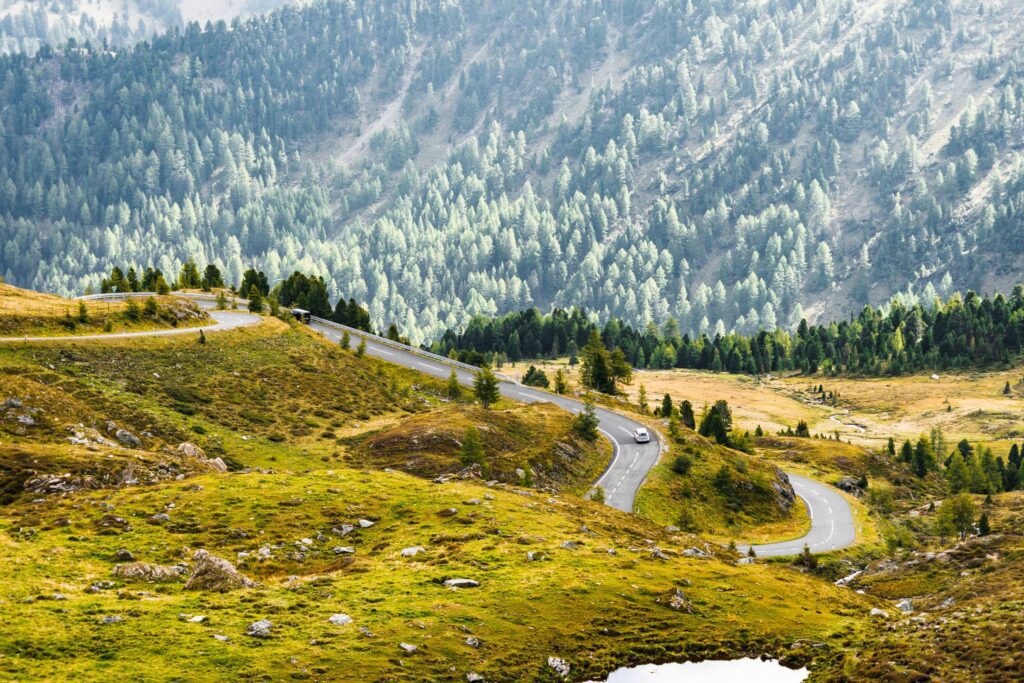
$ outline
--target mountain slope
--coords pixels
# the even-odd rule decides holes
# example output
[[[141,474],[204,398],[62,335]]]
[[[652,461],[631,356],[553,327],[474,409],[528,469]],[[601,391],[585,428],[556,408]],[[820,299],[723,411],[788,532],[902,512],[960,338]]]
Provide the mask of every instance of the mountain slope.
[[[683,3],[402,2],[378,0],[361,4],[322,3],[225,28],[166,36],[126,53],[1,60],[4,143],[0,150],[5,242],[0,269],[11,282],[67,292],[97,279],[114,264],[154,264],[171,273],[185,256],[220,262],[231,280],[253,262],[275,279],[295,268],[323,273],[334,291],[367,302],[375,323],[394,322],[416,342],[465,323],[468,314],[571,303],[637,323],[677,318],[684,330],[745,330],[841,316],[910,286],[923,294],[1004,287],[1019,278],[1021,173],[1016,157],[1024,119],[1024,82],[1018,69],[1020,3],[902,0],[892,3],[833,0],[799,4],[705,0]]]

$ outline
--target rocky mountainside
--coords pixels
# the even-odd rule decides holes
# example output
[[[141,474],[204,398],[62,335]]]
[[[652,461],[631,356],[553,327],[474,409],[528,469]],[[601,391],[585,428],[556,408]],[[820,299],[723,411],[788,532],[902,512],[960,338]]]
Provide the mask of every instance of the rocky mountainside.
[[[373,2],[324,2],[227,27],[189,28],[120,54],[61,51],[28,61],[17,55],[0,60],[0,189],[4,206],[0,271],[13,283],[63,292],[80,290],[117,264],[155,265],[173,273],[186,257],[220,263],[231,280],[254,264],[275,280],[296,268],[325,275],[333,293],[367,302],[375,324],[394,322],[416,342],[460,326],[473,314],[573,304],[640,325],[675,318],[684,331],[754,330],[842,316],[902,291],[927,297],[963,288],[1006,289],[1020,277],[1022,173],[1018,158],[1024,115],[1018,28],[1024,9],[1010,0],[747,2],[692,0],[684,2]]]

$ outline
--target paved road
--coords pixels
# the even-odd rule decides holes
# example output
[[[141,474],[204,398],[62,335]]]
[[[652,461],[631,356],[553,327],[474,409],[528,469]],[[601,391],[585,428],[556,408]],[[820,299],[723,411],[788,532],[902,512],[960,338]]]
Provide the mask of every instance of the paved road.
[[[811,529],[804,537],[790,541],[754,546],[755,553],[760,557],[795,555],[802,552],[805,543],[815,554],[843,548],[853,544],[856,539],[855,526],[850,506],[835,488],[814,480],[787,472],[795,492],[806,504],[811,520]],[[749,548],[741,548],[745,553]]]
[[[91,334],[83,335],[25,337],[0,337],[0,343],[33,342],[98,340],[102,339],[163,336],[185,334],[189,333],[196,334],[201,330],[205,333],[227,330],[253,324],[259,320],[258,316],[246,312],[209,310],[208,314],[215,320],[213,324],[195,327],[183,327],[131,332]]]
[[[634,430],[641,425],[626,417],[599,407],[596,412],[600,422],[600,430],[613,444],[614,454],[610,465],[595,485],[604,487],[607,505],[632,513],[636,493],[650,469],[657,463],[660,455],[660,443],[654,434],[648,444],[636,444],[632,435]],[[414,353],[380,343],[371,338],[366,338],[366,353],[440,378],[447,378],[453,369],[441,361],[425,358]],[[549,402],[573,413],[579,413],[584,405],[576,400],[502,380],[498,385],[503,396],[526,403]],[[333,341],[339,341],[343,332],[336,328],[314,322],[311,326]],[[473,382],[473,374],[469,369],[455,368],[461,383],[468,385]],[[358,345],[360,337],[351,332],[352,345]]]
[[[594,485],[604,487],[607,505],[629,512],[633,511],[635,496],[647,474],[658,462],[661,451],[660,442],[654,433],[649,444],[636,444],[632,432],[641,425],[627,417],[599,407],[596,412],[600,422],[599,430],[613,443],[613,458],[606,470]],[[806,503],[811,519],[811,530],[803,538],[772,544],[754,546],[755,553],[762,557],[793,555],[801,552],[805,544],[814,552],[826,552],[853,544],[855,540],[855,527],[850,506],[835,489],[822,483],[787,472],[797,495]],[[248,313],[215,310],[211,297],[189,296],[207,310],[215,322],[207,327],[158,330],[107,335],[88,335],[61,337],[17,338],[0,338],[0,342],[75,340],[110,337],[159,336],[192,332],[231,329],[255,323],[258,317]],[[406,350],[365,337],[367,354],[438,377],[447,378],[453,368],[442,360],[423,357],[412,350]],[[503,396],[527,403],[550,402],[574,414],[584,409],[582,402],[508,381],[501,381],[498,385]],[[310,326],[336,343],[344,333],[340,329],[314,321]],[[472,370],[456,367],[456,373],[461,383],[468,385],[474,380]],[[361,335],[354,332],[350,334],[352,345],[358,345]]]

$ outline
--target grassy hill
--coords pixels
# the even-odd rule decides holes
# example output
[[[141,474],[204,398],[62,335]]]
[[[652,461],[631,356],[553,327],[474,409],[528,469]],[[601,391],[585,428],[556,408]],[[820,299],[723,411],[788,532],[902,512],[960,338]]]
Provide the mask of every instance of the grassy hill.
[[[95,342],[0,346],[0,482],[0,570],[6,578],[0,600],[8,619],[0,637],[0,672],[11,679],[124,677],[162,679],[179,675],[185,658],[191,675],[207,679],[269,678],[454,679],[475,671],[490,680],[552,679],[547,656],[565,658],[575,681],[601,675],[621,664],[768,653],[793,664],[814,662],[824,671],[844,661],[867,631],[863,619],[870,604],[861,597],[791,567],[735,564],[736,556],[697,537],[574,496],[471,480],[439,484],[392,469],[422,455],[431,466],[409,470],[427,476],[448,468],[464,426],[477,426],[494,471],[521,460],[532,463],[540,484],[576,491],[607,459],[607,449],[580,445],[567,436],[567,419],[545,407],[508,406],[487,412],[443,401],[444,383],[339,349],[299,326],[267,317],[256,326],[208,335],[205,345],[192,338],[112,339]],[[192,574],[206,562],[199,550],[230,562],[256,586],[196,589]],[[249,625],[264,618],[271,622],[268,638],[245,635]],[[443,583],[468,578],[480,585],[452,590]],[[691,546],[711,552],[709,559],[682,556]],[[545,463],[572,450],[572,466]],[[823,643],[820,649],[792,645],[796,641]]]

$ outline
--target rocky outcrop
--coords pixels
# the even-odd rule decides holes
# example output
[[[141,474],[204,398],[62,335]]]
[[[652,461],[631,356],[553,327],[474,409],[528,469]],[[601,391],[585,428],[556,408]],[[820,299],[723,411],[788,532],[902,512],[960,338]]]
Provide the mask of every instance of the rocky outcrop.
[[[773,494],[777,504],[783,511],[787,512],[792,508],[796,501],[796,495],[789,478],[787,474],[779,468],[774,467],[775,478],[771,483]]]
[[[141,581],[151,583],[162,583],[179,581],[185,573],[187,568],[183,565],[160,565],[137,561],[115,566],[113,572],[116,577],[126,581]]]
[[[94,477],[86,474],[80,475],[66,473],[62,474],[42,474],[31,478],[25,481],[24,488],[26,492],[40,494],[48,494],[69,493],[84,490],[92,490],[100,488],[102,484]]]
[[[197,550],[193,557],[194,563],[191,574],[185,586],[185,590],[201,590],[223,592],[241,588],[254,588],[257,584],[242,574],[227,560],[213,556],[207,550]]]

